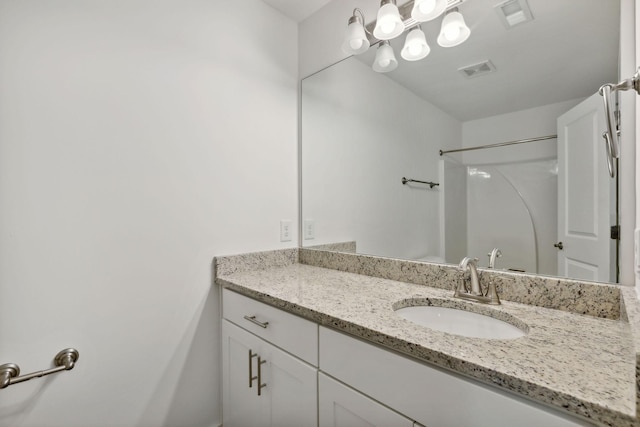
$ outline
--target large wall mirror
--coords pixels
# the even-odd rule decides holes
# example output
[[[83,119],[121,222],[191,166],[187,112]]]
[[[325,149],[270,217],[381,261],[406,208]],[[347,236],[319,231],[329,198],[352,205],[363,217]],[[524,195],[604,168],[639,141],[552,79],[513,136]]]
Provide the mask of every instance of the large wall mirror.
[[[616,0],[526,0],[534,20],[507,29],[494,9],[502,0],[467,0],[458,6],[472,32],[468,40],[459,46],[444,49],[435,42],[442,18],[422,25],[432,52],[424,59],[410,63],[399,58],[404,36],[391,42],[400,63],[397,69],[384,75],[371,70],[375,48],[331,66],[302,80],[301,151],[303,245],[396,258],[456,264],[465,256],[478,257],[480,266],[487,266],[489,252],[496,247],[503,252],[495,268],[615,283],[617,270],[616,241],[611,239],[611,226],[617,225],[616,179],[609,178],[602,135],[601,100],[597,92],[601,84],[618,81],[620,1]],[[540,141],[491,148],[449,152],[441,156],[440,152],[550,136]],[[402,177],[439,184],[402,183]]]

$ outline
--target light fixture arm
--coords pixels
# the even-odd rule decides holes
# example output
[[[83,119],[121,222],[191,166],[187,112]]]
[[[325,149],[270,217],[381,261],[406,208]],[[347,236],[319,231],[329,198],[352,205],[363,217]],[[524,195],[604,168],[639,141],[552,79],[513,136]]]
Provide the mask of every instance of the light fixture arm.
[[[365,24],[365,18],[364,14],[360,8],[354,8],[352,15],[352,16],[349,21],[349,24],[355,21],[359,20],[364,29],[366,34],[371,38],[373,38],[373,35],[369,29]],[[361,15],[358,18],[357,14]]]

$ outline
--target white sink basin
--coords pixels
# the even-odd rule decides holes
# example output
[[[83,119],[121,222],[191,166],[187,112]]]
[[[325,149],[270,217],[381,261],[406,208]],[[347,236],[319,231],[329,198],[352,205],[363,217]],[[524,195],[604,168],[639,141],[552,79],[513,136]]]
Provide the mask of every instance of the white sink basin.
[[[429,305],[420,305],[418,306],[403,307],[396,309],[396,313],[403,318],[420,325],[439,331],[468,337],[490,339],[515,339],[523,336],[527,333],[522,329],[510,323],[490,316],[461,309]]]

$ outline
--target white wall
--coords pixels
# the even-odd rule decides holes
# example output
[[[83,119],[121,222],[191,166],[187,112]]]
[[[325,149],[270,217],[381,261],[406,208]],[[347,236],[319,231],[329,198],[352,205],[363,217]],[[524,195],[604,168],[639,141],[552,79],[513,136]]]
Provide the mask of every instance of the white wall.
[[[295,242],[279,243],[279,219],[296,219],[297,25],[258,0],[231,1],[114,0],[98,2],[78,0],[0,0],[0,363],[17,362],[25,373],[50,367],[55,353],[70,345],[80,350],[80,360],[73,370],[0,390],[0,427],[211,426],[220,422],[218,299],[212,284],[212,258],[217,255],[296,246]]]

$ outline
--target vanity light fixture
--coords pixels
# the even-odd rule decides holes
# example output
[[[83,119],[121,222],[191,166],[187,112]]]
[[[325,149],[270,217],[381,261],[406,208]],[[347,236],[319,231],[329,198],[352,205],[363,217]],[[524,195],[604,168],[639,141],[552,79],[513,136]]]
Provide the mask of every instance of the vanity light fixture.
[[[411,17],[418,22],[424,22],[432,20],[443,14],[447,7],[447,0],[415,0],[411,13]]]
[[[437,40],[438,44],[443,47],[452,47],[460,44],[467,40],[471,32],[469,28],[466,24],[462,15],[458,10],[458,8],[455,8],[448,11],[443,20],[440,34]]]
[[[379,44],[373,69],[378,72],[388,72],[394,70],[398,64],[389,41],[408,31],[401,54],[406,61],[416,61],[424,58],[431,52],[420,23],[425,21],[432,20],[445,13],[438,42],[439,46],[448,47],[457,46],[466,40],[471,33],[457,7],[466,0],[410,0],[401,6],[397,6],[396,0],[381,0],[376,21],[367,25],[363,12],[359,8],[354,9],[352,15],[349,19],[341,49],[348,54],[360,54],[366,52],[371,45]]]
[[[425,58],[430,52],[430,48],[427,43],[425,35],[419,24],[407,34],[404,46],[401,52],[402,58],[408,61],[416,61]]]
[[[385,40],[380,43],[376,52],[376,56],[372,67],[375,72],[381,73],[385,73],[393,70],[397,68],[398,63],[392,48],[390,45],[389,41]]]
[[[380,40],[390,40],[402,34],[405,29],[404,24],[395,0],[381,0],[381,6],[378,11],[376,24],[373,33],[376,38]]]
[[[360,9],[356,8],[353,12],[353,14],[349,19],[344,41],[341,49],[346,53],[351,54],[359,54],[367,51],[370,46],[370,43],[365,32],[364,21],[364,15]],[[359,13],[360,16],[356,15]]]

